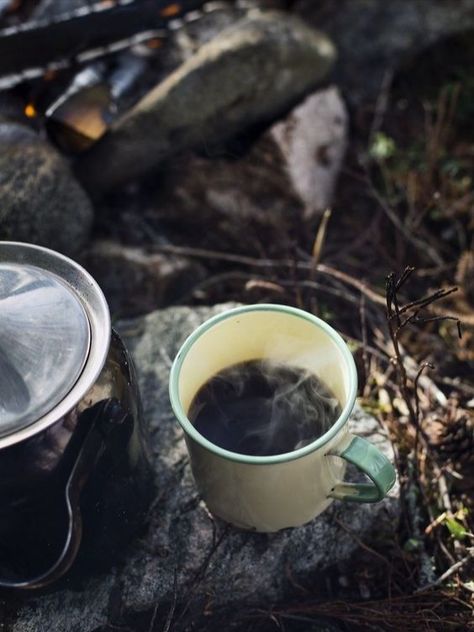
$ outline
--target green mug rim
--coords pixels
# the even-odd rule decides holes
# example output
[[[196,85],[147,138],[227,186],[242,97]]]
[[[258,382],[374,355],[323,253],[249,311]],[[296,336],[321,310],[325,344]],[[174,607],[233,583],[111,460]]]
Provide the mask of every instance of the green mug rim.
[[[357,392],[357,371],[353,357],[347,345],[339,333],[330,325],[321,319],[303,310],[286,305],[274,304],[257,304],[236,307],[216,315],[205,321],[188,336],[182,345],[175,358],[171,368],[169,384],[169,395],[172,408],[177,419],[186,434],[203,447],[222,458],[243,463],[259,465],[267,465],[292,461],[305,456],[319,449],[326,444],[340,432],[348,420],[355,403]],[[347,401],[337,420],[326,433],[311,443],[295,451],[269,456],[254,456],[237,453],[221,448],[210,441],[197,431],[185,414],[180,400],[178,387],[181,368],[189,350],[202,335],[221,321],[246,313],[255,311],[271,311],[282,312],[308,321],[323,330],[336,344],[341,351],[346,362],[349,374],[350,386]]]

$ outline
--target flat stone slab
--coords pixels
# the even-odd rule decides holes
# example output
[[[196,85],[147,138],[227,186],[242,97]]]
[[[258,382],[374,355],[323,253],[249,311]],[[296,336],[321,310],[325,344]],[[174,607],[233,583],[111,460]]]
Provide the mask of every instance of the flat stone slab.
[[[20,607],[16,619],[8,628],[9,632],[91,632],[178,629],[166,627],[170,611],[174,622],[178,622],[193,609],[201,613],[228,612],[229,621],[238,609],[245,607],[263,607],[295,597],[302,589],[324,584],[328,570],[349,561],[357,551],[360,541],[389,540],[394,537],[399,515],[398,491],[395,487],[385,500],[375,505],[345,504],[336,500],[326,512],[305,526],[272,534],[258,534],[239,531],[211,517],[197,493],[190,470],[182,432],[174,418],[168,399],[168,376],[172,360],[184,338],[203,321],[231,306],[222,305],[211,308],[178,307],[154,312],[144,317],[119,323],[118,327],[136,361],[146,418],[150,423],[157,483],[157,496],[152,506],[148,530],[128,548],[124,561],[104,575],[85,580],[82,586],[35,598]],[[352,418],[352,430],[368,438],[393,459],[391,446],[376,420],[357,408]]]

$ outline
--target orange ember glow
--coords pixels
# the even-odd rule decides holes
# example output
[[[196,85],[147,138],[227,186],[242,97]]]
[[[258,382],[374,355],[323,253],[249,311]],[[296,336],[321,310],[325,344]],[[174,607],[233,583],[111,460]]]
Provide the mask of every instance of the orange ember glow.
[[[160,11],[160,15],[163,17],[171,17],[175,16],[180,13],[181,9],[181,5],[180,5],[176,3],[175,4],[171,4],[166,7]]]
[[[163,45],[163,41],[157,38],[154,38],[147,41],[146,46],[150,49],[157,49],[161,48]]]
[[[37,112],[33,104],[29,103],[31,104],[27,104],[24,110],[24,114],[29,118],[33,118],[37,116]]]

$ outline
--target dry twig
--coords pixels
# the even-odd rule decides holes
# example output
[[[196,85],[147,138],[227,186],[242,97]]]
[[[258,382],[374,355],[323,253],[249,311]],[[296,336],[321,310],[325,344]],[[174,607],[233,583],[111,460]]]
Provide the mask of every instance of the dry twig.
[[[466,556],[457,562],[456,562],[446,571],[433,583],[418,589],[414,594],[419,594],[427,591],[440,585],[469,562],[471,560],[474,558],[474,550],[472,547]]]

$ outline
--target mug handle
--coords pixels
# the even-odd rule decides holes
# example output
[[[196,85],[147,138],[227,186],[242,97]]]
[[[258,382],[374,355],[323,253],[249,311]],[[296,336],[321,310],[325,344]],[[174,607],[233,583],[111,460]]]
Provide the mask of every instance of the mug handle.
[[[330,451],[327,455],[340,457],[353,464],[366,475],[373,482],[369,483],[339,483],[332,488],[328,496],[332,498],[350,502],[367,503],[377,502],[383,499],[394,484],[396,479],[396,473],[393,466],[384,454],[364,438],[348,433],[348,441],[343,441],[341,445],[337,446]]]

